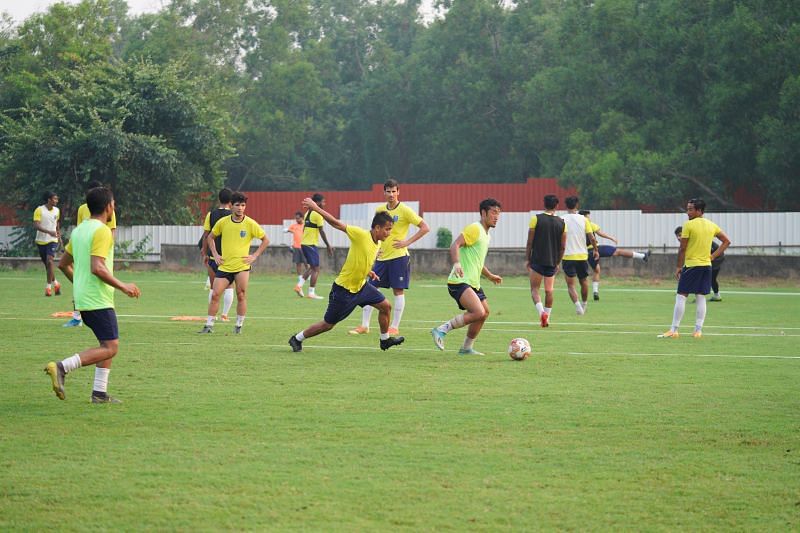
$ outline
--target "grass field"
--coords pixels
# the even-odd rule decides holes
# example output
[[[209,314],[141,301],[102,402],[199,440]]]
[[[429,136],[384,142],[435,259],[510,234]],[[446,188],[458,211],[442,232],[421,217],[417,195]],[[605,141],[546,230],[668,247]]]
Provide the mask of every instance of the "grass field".
[[[109,392],[123,400],[122,405],[90,405],[93,368],[83,368],[67,376],[67,401],[56,400],[42,366],[97,343],[87,327],[66,329],[49,313],[70,309],[70,285],[61,297],[42,297],[42,272],[0,272],[0,414],[0,530],[221,530],[225,529],[426,530],[799,530],[800,524],[800,290],[795,287],[724,287],[724,302],[710,303],[704,339],[690,338],[695,306],[688,305],[679,340],[655,338],[671,321],[674,294],[671,282],[655,286],[605,281],[600,302],[591,302],[586,316],[577,318],[559,279],[552,328],[535,327],[526,278],[508,278],[501,287],[485,287],[493,313],[475,345],[485,357],[457,356],[464,329],[450,334],[446,353],[435,350],[428,331],[457,312],[439,278],[418,279],[408,295],[402,330],[407,343],[382,353],[376,334],[354,338],[345,334],[360,318],[358,311],[330,333],[305,341],[303,353],[291,353],[287,337],[322,317],[326,302],[298,298],[291,292],[292,278],[257,274],[251,279],[249,312],[242,336],[232,336],[232,324],[219,325],[212,336],[197,336],[202,323],[170,321],[173,315],[204,315],[207,297],[200,274],[118,273],[143,288],[138,302],[116,293],[122,345],[111,372]],[[525,362],[510,361],[504,349],[515,335],[530,338],[535,354]],[[319,291],[326,296],[332,276],[323,272]]]

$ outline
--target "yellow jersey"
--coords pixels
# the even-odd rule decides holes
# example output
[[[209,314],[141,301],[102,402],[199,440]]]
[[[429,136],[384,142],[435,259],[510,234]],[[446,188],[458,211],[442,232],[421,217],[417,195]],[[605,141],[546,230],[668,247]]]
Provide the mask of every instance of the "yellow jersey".
[[[721,232],[721,228],[714,223],[702,217],[697,217],[683,224],[681,238],[688,239],[684,262],[685,267],[706,266],[711,266],[710,252],[713,238]]]
[[[210,232],[216,237],[220,236],[222,244],[222,254],[223,264],[218,266],[219,271],[233,273],[250,270],[251,266],[244,263],[243,258],[250,255],[251,240],[255,238],[262,240],[265,236],[265,230],[252,219],[246,216],[239,222],[233,221],[231,214],[218,220]]]
[[[408,248],[393,248],[394,242],[405,240],[408,234],[410,225],[418,226],[423,219],[409,207],[401,202],[394,208],[390,210],[386,204],[376,207],[376,213],[382,212],[386,212],[391,216],[394,223],[389,236],[385,241],[382,241],[378,258],[379,262],[409,255]]]
[[[379,242],[374,241],[370,232],[357,226],[347,225],[345,231],[351,243],[346,259],[339,274],[334,282],[354,294],[359,292],[366,282],[367,277],[373,265],[380,246]]]
[[[304,222],[303,237],[301,243],[302,245],[317,246],[319,241],[320,229],[322,228],[324,221],[323,216],[315,211],[309,211],[305,216]]]

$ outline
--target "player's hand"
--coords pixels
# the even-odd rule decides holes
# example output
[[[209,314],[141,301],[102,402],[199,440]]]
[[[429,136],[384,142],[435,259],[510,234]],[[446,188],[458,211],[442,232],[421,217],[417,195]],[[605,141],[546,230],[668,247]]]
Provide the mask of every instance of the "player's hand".
[[[395,241],[392,245],[394,249],[408,248],[408,243],[404,240],[402,241]]]
[[[123,283],[123,292],[128,296],[132,298],[136,298],[140,297],[141,293],[140,289],[136,285],[132,283]]]
[[[304,198],[301,203],[302,203],[303,207],[307,208],[308,209],[314,210],[318,209],[318,205],[310,198]]]
[[[460,262],[455,262],[453,270],[454,270],[454,274],[459,278],[463,278],[464,277],[464,273],[461,265]]]
[[[380,281],[380,278],[374,271],[370,270],[369,274],[368,272],[368,277],[372,280],[376,281]]]
[[[250,265],[256,261],[257,257],[257,256],[253,254],[247,256],[242,258],[243,262],[248,265]]]
[[[598,250],[596,249],[594,249],[593,254],[594,259],[597,260],[600,258],[600,255]]]
[[[332,258],[334,254],[333,249],[332,247],[328,247],[327,250],[328,256]]]
[[[502,277],[498,275],[492,274],[486,277],[495,284],[497,285],[502,283]]]
[[[218,267],[219,266],[223,264],[224,264],[224,260],[221,256],[217,255],[214,255],[214,260]]]
[[[676,279],[680,279],[682,269],[681,268],[677,268],[676,271]]]

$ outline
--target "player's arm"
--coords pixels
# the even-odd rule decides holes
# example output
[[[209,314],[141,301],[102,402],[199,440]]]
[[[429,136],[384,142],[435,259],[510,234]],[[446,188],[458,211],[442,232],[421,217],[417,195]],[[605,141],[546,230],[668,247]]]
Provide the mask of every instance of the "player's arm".
[[[345,232],[347,225],[320,207],[310,198],[306,198],[302,201],[302,205],[307,208],[320,214],[323,218],[326,221],[334,228],[339,230]],[[326,245],[330,250],[330,246],[322,228],[320,228],[320,233]]]
[[[530,261],[532,249],[532,245],[534,238],[535,232],[535,228],[530,228],[528,231],[528,235],[527,239],[525,256],[526,268],[527,268]]]
[[[680,241],[680,245],[678,253],[677,265],[676,272],[676,277],[679,278],[684,264],[686,251],[688,243],[688,237],[681,237]]]
[[[107,284],[121,291],[130,297],[139,297],[141,293],[138,287],[132,283],[124,283],[113,276],[106,266],[105,259],[104,257],[92,255],[91,258],[91,272]]]
[[[74,271],[73,264],[74,262],[73,257],[69,251],[65,250],[61,257],[59,262],[58,267],[64,274],[70,282],[73,282],[73,275]]]
[[[457,277],[463,278],[464,274],[460,262],[460,248],[466,244],[465,237],[461,232],[455,240],[454,240],[449,249],[451,261],[454,267],[454,271]]]
[[[259,256],[263,254],[270,242],[265,234],[261,239],[261,243],[255,252],[244,258],[243,257],[243,262],[249,265],[253,263]]]
[[[589,231],[585,234],[588,236],[590,242],[593,247],[592,254],[595,260],[599,259],[599,252],[597,240],[595,234],[592,230],[592,226],[588,219],[586,219],[586,229]]]
[[[561,240],[559,254],[558,263],[560,264],[563,258],[563,256],[565,252],[567,236],[567,233],[564,231],[561,236]],[[566,226],[565,225],[565,231],[566,230]]]
[[[498,284],[502,283],[502,277],[498,275],[496,275],[490,272],[486,266],[484,266],[481,273],[482,275],[491,281],[496,284]]]
[[[600,230],[598,230],[594,232],[595,234],[612,241],[616,244],[618,244],[618,240],[614,237]]]
[[[720,257],[729,246],[731,242],[727,235],[723,231],[719,230],[721,231],[715,236],[721,243],[715,252],[711,254],[711,260],[713,261]]]
[[[420,223],[417,225],[418,229],[411,237],[406,240],[402,241],[396,241],[392,244],[394,248],[405,248],[411,246],[412,244],[420,239],[430,231],[430,227],[428,225],[424,220],[420,220]]]
[[[200,253],[203,260],[207,259],[209,251],[209,247],[207,241],[207,239],[211,229],[210,224],[210,216],[211,212],[208,212],[204,220],[203,226],[204,232],[201,239],[201,248]]]
[[[216,247],[215,235],[212,231],[207,235],[205,244],[211,251],[212,256],[216,264],[219,265],[223,264],[224,261],[220,255]],[[215,224],[215,228],[217,227]]]
[[[322,227],[320,227],[319,230],[320,235],[327,248],[328,255],[332,257],[333,255],[333,250],[327,239],[327,237]]]

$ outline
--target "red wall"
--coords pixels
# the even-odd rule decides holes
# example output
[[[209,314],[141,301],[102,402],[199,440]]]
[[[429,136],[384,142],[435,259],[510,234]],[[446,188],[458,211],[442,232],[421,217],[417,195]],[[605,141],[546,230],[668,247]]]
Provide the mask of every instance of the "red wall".
[[[544,194],[556,194],[561,200],[571,194],[576,194],[575,189],[565,189],[557,185],[557,180],[553,178],[529,178],[526,183],[506,184],[400,184],[400,201],[419,201],[421,216],[426,212],[457,212],[472,211],[477,213],[480,201],[488,197],[493,197],[500,202],[504,211],[519,212],[542,209]],[[272,192],[245,192],[248,198],[247,215],[261,224],[281,224],[283,220],[293,218],[295,211],[302,211],[301,201],[315,192],[319,192],[326,197],[326,210],[338,217],[340,204],[353,204],[383,201],[383,184],[373,184],[371,191],[314,191]]]

